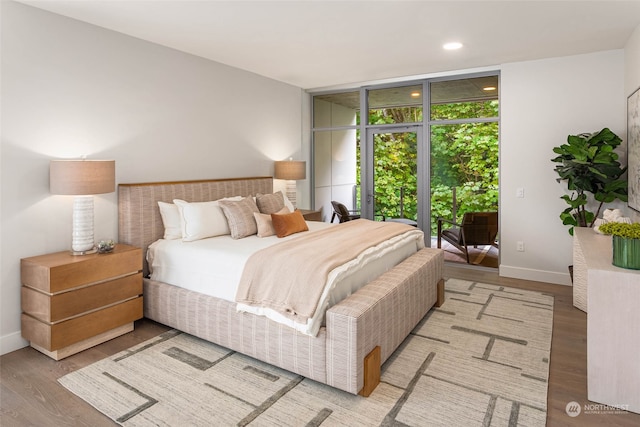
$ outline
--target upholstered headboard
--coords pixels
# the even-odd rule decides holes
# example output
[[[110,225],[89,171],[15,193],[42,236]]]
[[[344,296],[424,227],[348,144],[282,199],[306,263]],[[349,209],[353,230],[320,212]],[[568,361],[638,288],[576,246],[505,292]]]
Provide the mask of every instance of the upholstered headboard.
[[[148,276],[148,268],[146,260],[146,250],[151,243],[163,237],[164,229],[157,201],[171,203],[175,199],[180,199],[190,202],[212,201],[225,197],[254,195],[258,193],[267,194],[273,191],[273,177],[252,177],[243,178],[189,181],[124,184],[118,184],[118,242],[142,248],[143,258],[144,276]]]

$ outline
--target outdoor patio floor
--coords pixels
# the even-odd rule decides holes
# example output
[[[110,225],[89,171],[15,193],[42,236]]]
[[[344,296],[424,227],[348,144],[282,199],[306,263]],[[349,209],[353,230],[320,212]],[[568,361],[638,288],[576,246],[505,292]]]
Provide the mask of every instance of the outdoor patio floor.
[[[470,261],[470,265],[474,265],[493,268],[498,268],[499,264],[499,249],[493,246],[479,246],[476,248],[469,246]],[[467,264],[466,257],[464,253],[446,241],[442,240],[441,244],[442,248],[445,252],[445,261],[458,263]],[[437,238],[432,236],[431,243],[431,247],[436,248],[437,246]]]

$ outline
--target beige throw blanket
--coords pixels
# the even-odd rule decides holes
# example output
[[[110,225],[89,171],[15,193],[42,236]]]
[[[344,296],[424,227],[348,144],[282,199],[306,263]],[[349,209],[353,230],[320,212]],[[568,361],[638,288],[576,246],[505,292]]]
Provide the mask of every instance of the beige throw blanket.
[[[241,278],[236,297],[236,302],[252,306],[269,308],[299,323],[305,323],[314,314],[329,274],[333,269],[354,259],[365,250],[381,243],[386,240],[411,231],[416,231],[415,227],[393,222],[377,222],[364,219],[359,219],[305,234],[294,239],[282,242],[254,253],[247,261]]]

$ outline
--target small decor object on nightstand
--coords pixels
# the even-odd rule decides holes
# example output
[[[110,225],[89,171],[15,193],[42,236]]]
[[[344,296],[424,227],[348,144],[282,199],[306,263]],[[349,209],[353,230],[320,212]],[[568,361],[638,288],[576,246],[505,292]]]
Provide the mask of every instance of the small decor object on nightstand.
[[[101,240],[97,245],[97,251],[100,253],[108,253],[112,252],[115,246],[115,241],[111,240]]]
[[[599,229],[602,233],[612,235],[613,255],[612,264],[622,268],[640,270],[640,223],[609,222],[601,225]]]

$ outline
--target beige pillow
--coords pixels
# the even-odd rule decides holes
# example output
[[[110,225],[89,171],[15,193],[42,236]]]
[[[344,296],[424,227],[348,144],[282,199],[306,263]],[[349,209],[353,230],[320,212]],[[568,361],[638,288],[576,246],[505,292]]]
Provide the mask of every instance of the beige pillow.
[[[280,238],[296,233],[304,231],[308,231],[308,227],[304,218],[299,210],[296,210],[289,214],[273,214],[271,215],[273,226],[277,236]]]
[[[163,238],[167,240],[174,240],[182,238],[182,232],[180,212],[178,208],[175,204],[158,201],[160,213],[164,227],[164,233]]]
[[[262,238],[270,236],[275,235],[275,228],[274,230],[272,219],[270,214],[258,213],[253,213],[254,217],[256,221],[257,227],[257,236]],[[279,211],[274,214],[286,214],[291,212],[288,208],[284,207]]]
[[[253,214],[256,213],[260,213],[252,197],[246,197],[239,201],[220,200],[219,204],[227,220],[231,236],[233,239],[237,239],[253,235],[257,233],[257,224]]]
[[[285,207],[284,200],[284,194],[280,191],[272,194],[256,194],[256,203],[260,213],[266,214],[270,214],[275,213],[279,211]]]

